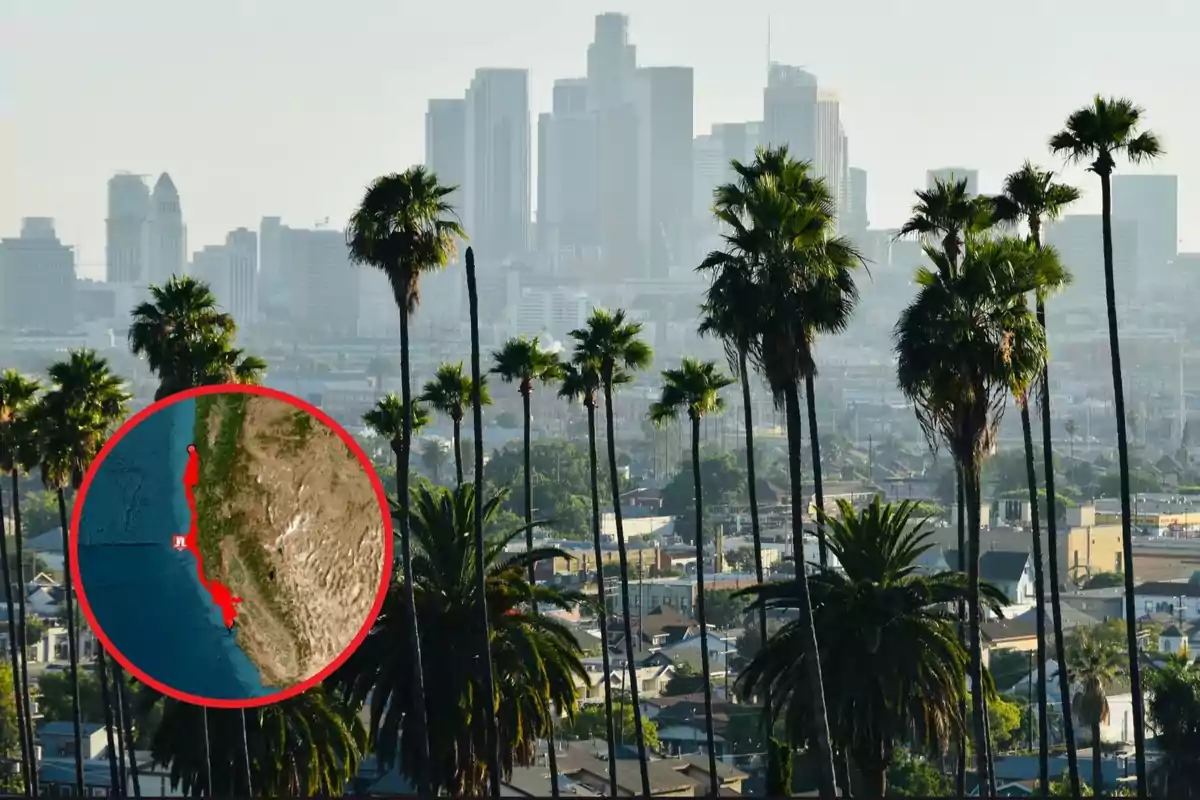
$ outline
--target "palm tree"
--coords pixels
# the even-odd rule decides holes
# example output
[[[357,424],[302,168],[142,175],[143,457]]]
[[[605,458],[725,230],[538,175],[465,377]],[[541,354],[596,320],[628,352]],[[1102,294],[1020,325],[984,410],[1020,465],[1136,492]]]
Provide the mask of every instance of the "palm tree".
[[[581,401],[587,412],[593,545],[597,592],[597,606],[602,647],[602,665],[604,673],[604,698],[608,765],[615,765],[617,757],[613,710],[612,674],[610,654],[611,650],[608,632],[608,616],[603,569],[604,564],[601,544],[596,435],[596,409],[597,397],[602,388],[599,372],[585,363],[581,364],[573,361],[564,365],[564,373],[558,395],[569,401]],[[630,382],[633,377],[623,370],[614,371],[613,382],[618,385]],[[617,796],[617,776],[615,767],[609,766],[609,780],[612,796]]]
[[[68,536],[69,527],[65,496],[68,488],[78,489],[89,466],[112,430],[125,416],[129,395],[124,389],[122,380],[112,373],[106,361],[90,350],[71,351],[68,360],[53,364],[49,369],[50,386],[31,413],[43,484],[57,495],[64,560],[64,598],[68,632],[68,649],[75,743],[76,790],[83,796],[82,735],[78,672],[78,640]]]
[[[814,332],[826,330],[825,321],[848,318],[855,291],[848,269],[837,268],[850,263],[858,256],[846,240],[830,236],[835,209],[823,180],[811,178],[808,163],[795,162],[784,147],[759,150],[752,165],[732,164],[739,180],[716,189],[716,214],[729,231],[724,235],[727,252],[746,255],[755,269],[753,277],[763,302],[757,313],[757,341],[750,352],[752,363],[768,382],[778,406],[784,407],[787,423],[793,548],[802,555],[804,502],[801,488],[802,422],[799,399],[799,381],[816,372],[811,345]],[[821,792],[832,796],[836,790],[836,774],[826,718],[815,629],[809,623],[811,657],[805,660],[814,712],[812,718]],[[802,622],[811,623],[811,615],[801,612]],[[797,572],[803,576],[806,570],[801,563]]]
[[[993,218],[1000,224],[1026,223],[1030,243],[1039,250],[1042,246],[1041,232],[1044,222],[1057,219],[1065,208],[1080,197],[1078,190],[1072,186],[1054,182],[1054,173],[1040,169],[1027,161],[1019,170],[1007,176],[1001,194],[992,198]],[[1063,708],[1070,703],[1070,685],[1066,667],[1064,634],[1062,625],[1058,557],[1056,495],[1052,439],[1048,365],[1048,358],[1038,384],[1047,504],[1048,559],[1051,599],[1051,611],[1055,642],[1060,694]],[[1036,591],[1039,601],[1037,613],[1039,658],[1039,756],[1042,794],[1048,795],[1048,716],[1045,681],[1044,593],[1040,583]],[[1069,716],[1064,716],[1064,733],[1066,740],[1070,784],[1077,791],[1079,776],[1072,721]],[[1039,325],[1046,331],[1045,294],[1038,291],[1036,298],[1036,312]],[[1039,505],[1034,476],[1030,471],[1030,491],[1035,514]],[[1032,436],[1026,438],[1028,470],[1032,469]],[[1029,426],[1027,405],[1021,404],[1023,429]],[[1041,582],[1039,558],[1035,555],[1035,580]],[[1075,424],[1069,423],[1068,434],[1073,437]],[[1038,526],[1034,517],[1033,526],[1036,541]]]
[[[461,428],[463,419],[474,394],[474,384],[470,376],[464,374],[462,361],[455,364],[444,363],[437,368],[434,378],[425,384],[420,399],[433,410],[450,418],[453,426],[453,443],[457,485],[461,486],[464,482],[461,436]],[[481,375],[481,401],[483,405],[491,405],[491,400],[486,383],[486,378]]]
[[[414,435],[420,432],[432,420],[428,410],[418,402],[414,405],[411,415],[407,413],[406,405],[393,391],[380,398],[372,408],[362,415],[362,419],[367,428],[381,438],[387,441],[398,462],[403,458],[403,438],[406,419],[410,420],[410,431]]]
[[[700,425],[703,417],[721,413],[724,409],[724,401],[719,395],[720,390],[732,384],[732,379],[720,372],[714,363],[684,358],[679,369],[663,370],[663,386],[660,399],[650,407],[649,417],[659,427],[669,420],[676,420],[685,413],[691,425],[692,464],[695,502],[695,540],[697,579],[697,611],[700,630],[700,641],[706,722],[706,733],[711,793],[714,798],[719,796],[719,787],[713,725],[712,691],[710,675],[707,622],[705,603],[704,574],[705,553],[704,546],[703,501],[700,461]]]
[[[382,176],[371,183],[347,227],[347,241],[352,262],[381,270],[389,280],[400,321],[401,400],[405,408],[411,408],[409,317],[418,307],[420,278],[425,274],[442,269],[454,254],[457,240],[465,235],[447,198],[456,188],[440,185],[433,174],[418,165],[402,173]],[[409,467],[412,434],[410,421],[403,427],[402,454],[397,466],[398,499],[401,507],[399,533],[405,585],[410,593],[408,607],[414,615],[407,506]],[[413,710],[417,716],[415,723],[423,731],[427,725],[423,670],[417,669],[412,676]],[[416,616],[410,620],[411,647],[418,664],[422,663]],[[429,750],[427,745],[421,751],[427,758]]]
[[[1049,146],[1054,153],[1065,157],[1071,162],[1088,164],[1088,170],[1099,176],[1102,196],[1102,236],[1106,301],[1117,428],[1118,461],[1120,478],[1127,640],[1133,711],[1138,797],[1146,796],[1147,782],[1144,731],[1145,712],[1141,686],[1137,644],[1135,590],[1132,550],[1132,521],[1125,403],[1121,363],[1113,261],[1111,176],[1116,166],[1116,157],[1122,155],[1134,164],[1150,161],[1164,153],[1158,138],[1153,132],[1141,130],[1143,110],[1127,99],[1096,96],[1090,105],[1073,112],[1067,119],[1064,129],[1050,139]]]
[[[981,668],[979,583],[980,465],[991,449],[1008,392],[1027,386],[1040,372],[1046,353],[1044,333],[1027,307],[1025,295],[1038,287],[1038,270],[1043,267],[1041,255],[1022,240],[1006,239],[969,241],[961,264],[953,263],[945,253],[930,246],[924,247],[933,269],[922,267],[917,271],[918,294],[900,316],[894,333],[899,386],[912,403],[931,446],[936,449],[940,440],[950,452],[961,475],[967,509],[968,559],[968,612],[974,735],[979,776],[988,776]]]
[[[1192,800],[1200,795],[1200,662],[1193,661],[1187,652],[1170,656],[1162,666],[1149,672],[1144,683],[1149,694],[1148,715],[1157,733],[1156,741],[1162,753],[1162,758],[1151,777],[1155,796],[1179,800]]]
[[[441,483],[442,470],[446,464],[448,455],[447,449],[441,440],[428,440],[422,447],[420,455],[422,464],[429,473],[434,483]]]
[[[484,794],[492,756],[485,710],[494,704],[500,731],[501,769],[506,776],[514,766],[528,766],[536,762],[538,740],[547,736],[551,717],[559,710],[573,718],[579,687],[588,683],[580,649],[569,628],[551,615],[530,613],[534,601],[540,608],[569,609],[589,601],[580,593],[528,582],[528,563],[566,557],[562,551],[547,549],[510,553],[505,548],[524,532],[520,529],[488,539],[485,555],[485,596],[480,596],[476,578],[475,515],[487,523],[503,503],[503,494],[482,501],[471,483],[454,490],[439,487],[414,489],[411,506],[417,619],[429,646],[425,651],[431,709],[430,720],[431,759],[419,762],[420,739],[406,722],[413,701],[407,687],[417,666],[406,644],[409,634],[408,592],[393,584],[372,632],[332,679],[354,704],[367,702],[370,714],[368,728],[377,758],[388,767],[397,763],[406,775],[426,781],[434,792],[443,791],[452,796]],[[458,640],[455,647],[445,647],[444,632],[476,630],[479,613],[486,607],[491,631],[491,650],[497,678],[493,703],[479,689],[478,666],[483,644],[473,637]]]
[[[167,698],[162,700],[162,716],[149,745],[154,762],[169,770],[171,787],[186,796],[306,796],[340,795],[354,775],[367,744],[364,726],[355,712],[319,687],[287,700],[254,709],[208,709]],[[242,728],[243,715],[246,721],[246,743],[251,767],[249,788],[246,782]],[[195,734],[203,725],[209,726],[212,751]]]
[[[5,577],[5,599],[9,636],[9,651],[15,697],[15,710],[19,733],[23,775],[26,788],[33,792],[36,781],[36,765],[32,750],[33,737],[28,694],[28,680],[25,659],[25,628],[24,605],[25,583],[19,530],[13,530],[16,549],[19,608],[14,610],[12,573],[7,550],[7,533],[4,526],[3,487],[0,483],[0,571]],[[21,467],[21,454],[28,432],[26,418],[40,389],[38,381],[23,377],[16,369],[7,369],[0,373],[0,477],[7,474],[11,477],[14,520],[19,519],[19,474]]]
[[[1101,735],[1101,725],[1108,722],[1110,710],[1106,690],[1118,676],[1124,672],[1122,655],[1110,643],[1086,630],[1078,632],[1073,642],[1069,656],[1076,683],[1071,705],[1071,713],[1079,717],[1081,723],[1088,726],[1092,742],[1093,794],[1097,797],[1102,795],[1103,781]]]
[[[979,195],[972,196],[967,189],[968,183],[966,179],[952,181],[937,179],[932,189],[915,191],[917,202],[912,206],[911,216],[896,234],[897,238],[917,235],[930,244],[936,243],[952,266],[958,266],[966,238],[983,231],[993,224],[993,218],[990,199]]]
[[[581,366],[598,374],[604,401],[609,474],[619,557],[623,628],[631,705],[633,709],[642,792],[649,797],[651,792],[634,653],[629,585],[629,569],[620,497],[615,438],[614,390],[619,376],[627,376],[631,381],[634,372],[647,368],[652,360],[652,349],[640,338],[641,324],[627,320],[625,310],[594,309],[585,327],[569,332],[576,345],[574,361]],[[598,562],[598,580],[602,581],[601,566]]]
[[[927,576],[920,573],[918,558],[932,547],[925,520],[912,521],[918,505],[912,501],[883,505],[877,497],[870,506],[857,512],[847,501],[839,501],[840,518],[826,517],[829,545],[842,569],[822,569],[810,579],[807,593],[798,578],[749,589],[743,593],[774,611],[796,610],[810,593],[815,623],[824,646],[821,650],[833,735],[863,782],[856,792],[865,797],[885,797],[887,771],[897,744],[941,750],[960,736],[965,724],[957,699],[963,694],[969,657],[956,631],[955,603],[968,592],[966,577],[954,570]],[[804,688],[807,631],[794,619],[772,636],[738,679],[737,686],[744,697],[765,693],[772,697],[772,718],[783,716],[788,735],[795,741],[811,741],[812,731],[807,719],[812,707]],[[988,605],[997,611],[1006,602],[1002,592],[986,583],[980,588]],[[845,636],[847,630],[861,631],[863,635]]]

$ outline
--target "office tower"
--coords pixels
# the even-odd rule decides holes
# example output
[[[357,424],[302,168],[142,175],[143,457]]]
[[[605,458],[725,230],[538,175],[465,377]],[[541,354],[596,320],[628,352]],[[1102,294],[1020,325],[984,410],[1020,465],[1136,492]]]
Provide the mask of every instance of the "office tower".
[[[630,234],[638,230],[638,129],[636,112],[633,105],[633,83],[636,70],[636,47],[629,43],[627,16],[607,12],[596,17],[594,39],[587,52],[588,107],[595,115],[596,127],[597,213],[602,258],[609,274],[616,279],[640,275],[641,258],[638,237]]]
[[[227,234],[224,245],[207,245],[192,256],[191,274],[209,284],[221,308],[233,317],[240,328],[248,328],[260,319],[259,302],[259,238],[256,233],[245,228],[240,228]]]
[[[588,84],[585,78],[557,79],[553,89],[553,111],[539,116],[539,145],[537,235],[539,251],[545,263],[556,269],[567,264],[594,262],[599,245],[599,227],[596,222],[596,180],[597,148],[595,115],[588,110]]]
[[[349,252],[343,231],[323,229],[293,229],[284,227],[281,239],[281,258],[288,271],[286,284],[290,318],[293,324],[310,336],[328,339],[351,337],[357,335],[362,271],[370,268],[354,266],[350,263]]]
[[[466,95],[466,168],[464,208],[467,231],[478,259],[495,264],[509,258],[522,258],[528,253],[531,216],[531,140],[528,77],[526,69],[478,69]]]
[[[669,276],[671,269],[691,261],[690,228],[692,198],[693,70],[689,67],[654,67],[637,69],[635,83],[635,105],[638,121],[638,238],[648,269],[647,276],[662,278]]]
[[[764,91],[764,143],[775,147],[786,145],[791,156],[798,160],[815,161],[817,154],[818,106],[818,89],[816,76],[798,67],[776,63],[772,63],[769,68],[767,86]]]
[[[147,263],[149,255],[149,240],[148,229],[151,206],[149,190],[143,176],[119,172],[108,181],[108,213],[106,223],[106,277],[108,282],[128,284],[146,282]]]
[[[967,192],[971,195],[978,195],[979,189],[978,170],[970,169],[963,167],[946,167],[928,170],[926,174],[926,189],[933,189],[938,181],[950,183],[966,180],[967,184]]]
[[[858,236],[866,232],[869,226],[867,207],[867,190],[868,182],[866,170],[850,167],[848,171],[847,211],[845,221],[844,232],[852,236]]]
[[[183,222],[179,193],[168,173],[163,173],[156,182],[151,197],[148,229],[149,243],[148,267],[146,277],[147,283],[159,285],[165,284],[172,276],[181,276],[185,273],[186,255],[186,229]]]
[[[464,185],[466,181],[466,101],[462,99],[430,99],[425,119],[425,166],[435,174],[442,185],[458,187],[446,199],[461,215],[464,199]]]
[[[1064,216],[1046,226],[1046,243],[1058,250],[1062,263],[1072,272],[1073,282],[1064,292],[1064,298],[1069,301],[1077,298],[1090,304],[1102,295],[1104,284],[1102,236],[1102,216],[1098,214],[1090,215],[1079,214]],[[1119,298],[1135,289],[1139,231],[1136,222],[1114,218],[1112,227],[1115,288]]]
[[[845,207],[845,201],[846,139],[840,117],[840,104],[837,95],[832,92],[823,90],[818,92],[817,116],[816,151],[814,166],[816,174],[824,180],[838,210],[840,227],[840,216]]]
[[[281,290],[282,272],[281,253],[283,232],[284,228],[279,217],[263,217],[260,222],[258,239],[259,247],[258,266],[259,270],[258,285],[259,310],[269,317],[282,317],[286,315],[287,305],[285,292]]]
[[[742,163],[751,163],[763,137],[763,122],[744,122],[740,123],[717,123],[712,125],[711,133],[694,137],[692,148],[693,171],[692,204],[693,228],[697,242],[697,254],[701,256],[720,246],[718,225],[713,215],[714,190],[719,186],[732,181],[736,178],[730,162],[736,160]]]
[[[55,333],[70,333],[74,328],[75,255],[72,248],[61,243],[56,235],[53,218],[27,218],[22,221],[20,237],[0,239],[0,329],[15,331],[37,331]]]
[[[1117,174],[1112,177],[1112,218],[1135,223],[1138,230],[1137,268],[1139,273],[1146,273],[1149,282],[1157,272],[1160,276],[1170,262],[1174,261],[1178,251],[1178,177],[1173,175],[1135,175]]]

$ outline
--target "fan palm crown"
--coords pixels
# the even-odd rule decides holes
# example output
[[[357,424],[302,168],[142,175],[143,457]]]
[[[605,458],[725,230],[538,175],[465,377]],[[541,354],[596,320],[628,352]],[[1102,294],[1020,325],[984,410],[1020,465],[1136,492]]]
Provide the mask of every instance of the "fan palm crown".
[[[662,371],[663,385],[660,399],[651,405],[649,413],[651,421],[660,426],[679,417],[682,412],[691,420],[696,421],[709,414],[721,413],[725,406],[725,400],[719,395],[720,390],[734,383],[733,379],[721,372],[713,362],[705,362],[685,357],[679,368]]]
[[[16,369],[6,369],[0,375],[0,474],[10,474],[22,466],[21,452],[22,444],[26,437],[25,417],[31,409],[41,387],[37,380],[25,377]]]
[[[461,423],[464,417],[466,408],[472,403],[473,380],[464,371],[462,361],[454,364],[444,363],[438,367],[433,378],[425,383],[420,400],[434,410],[445,415],[456,423]],[[489,394],[485,376],[481,376],[480,397],[482,405],[490,405],[492,401]]]
[[[653,355],[651,348],[641,339],[642,323],[628,320],[626,310],[620,309],[613,311],[598,308],[592,312],[585,327],[571,331],[569,335],[576,343],[574,360],[577,364],[587,366],[595,370],[601,379],[601,387],[617,384],[617,376],[623,373],[627,376],[650,365]]]
[[[1051,137],[1049,145],[1052,152],[1074,163],[1087,164],[1087,169],[1103,177],[1111,175],[1115,168],[1117,156],[1123,156],[1135,165],[1160,157],[1165,152],[1156,134],[1141,130],[1142,109],[1127,98],[1107,98],[1097,95],[1090,104],[1073,112],[1068,118],[1063,130]]]
[[[373,407],[363,414],[362,421],[375,434],[388,441],[394,451],[401,447],[406,410],[403,401],[396,393],[390,392],[379,399]],[[431,422],[431,417],[425,406],[418,402],[413,404],[411,419],[411,431],[415,435]]]
[[[997,224],[1012,225],[1023,221],[1027,224],[1030,240],[1040,245],[1043,224],[1058,218],[1067,206],[1079,199],[1080,193],[1076,187],[1054,181],[1054,173],[1037,167],[1027,160],[1020,169],[1006,176],[1001,194],[990,197],[993,219]]]
[[[968,183],[967,179],[955,180],[937,179],[931,189],[915,191],[917,200],[912,207],[911,216],[896,234],[897,238],[916,235],[931,241],[937,241],[952,264],[957,264],[961,256],[966,238],[991,226],[993,219],[990,198],[970,194],[967,189]]]
[[[498,376],[506,383],[517,383],[520,394],[525,397],[532,392],[534,384],[538,382],[545,384],[560,380],[563,373],[563,366],[556,352],[542,348],[537,337],[527,337],[522,336],[512,338],[505,342],[501,349],[493,353],[494,365],[490,372]]]

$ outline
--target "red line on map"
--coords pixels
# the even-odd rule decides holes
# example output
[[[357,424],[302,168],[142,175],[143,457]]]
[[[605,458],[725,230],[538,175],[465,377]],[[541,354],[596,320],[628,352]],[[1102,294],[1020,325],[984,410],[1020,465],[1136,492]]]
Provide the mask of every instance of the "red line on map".
[[[194,492],[194,487],[199,483],[199,457],[195,445],[188,445],[189,458],[184,477],[184,487],[190,511],[191,519],[190,529],[186,535],[185,544],[187,549],[196,559],[198,577],[202,586],[208,590],[213,601],[221,611],[223,620],[227,628],[232,628],[238,614],[236,606],[244,601],[241,597],[234,596],[229,588],[217,580],[211,580],[206,577],[204,566],[198,543],[198,515]]]

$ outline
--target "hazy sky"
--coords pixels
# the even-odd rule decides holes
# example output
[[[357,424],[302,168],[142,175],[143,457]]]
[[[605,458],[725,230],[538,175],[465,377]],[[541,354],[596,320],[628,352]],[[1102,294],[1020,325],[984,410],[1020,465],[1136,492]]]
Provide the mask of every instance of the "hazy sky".
[[[1012,0],[998,5],[959,0],[844,0],[822,4],[792,0],[605,0],[436,0],[0,0],[0,235],[15,235],[22,216],[54,216],[62,238],[77,246],[85,275],[102,276],[106,181],[114,171],[170,172],[181,193],[191,250],[222,241],[227,231],[273,214],[298,227],[326,218],[340,226],[370,177],[421,161],[426,99],[461,95],[477,66],[514,66],[532,70],[532,112],[548,110],[553,79],[583,75],[596,12],[627,11],[641,65],[690,65],[696,69],[695,128],[700,134],[714,122],[761,119],[768,17],[772,18],[774,59],[806,66],[840,94],[852,165],[869,171],[869,214],[874,227],[898,224],[927,168],[954,165],[979,168],[984,192],[1027,157],[1054,166],[1044,144],[1067,114],[1097,92],[1128,95],[1147,108],[1147,124],[1160,134],[1170,154],[1152,169],[1181,175],[1180,229],[1186,249],[1200,246],[1200,115],[1194,90],[1200,81],[1196,41],[1200,9],[1194,0]],[[1086,194],[1077,211],[1099,210],[1096,179],[1078,173]]]

